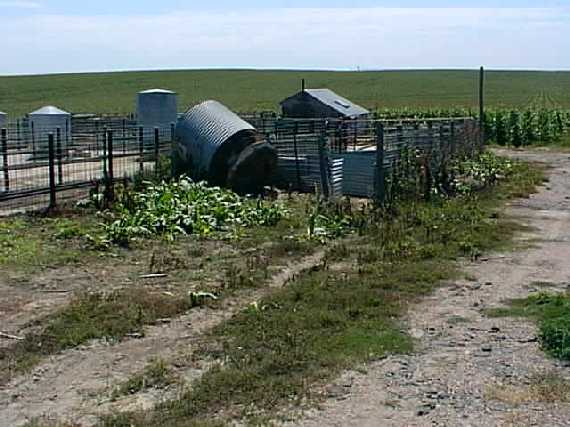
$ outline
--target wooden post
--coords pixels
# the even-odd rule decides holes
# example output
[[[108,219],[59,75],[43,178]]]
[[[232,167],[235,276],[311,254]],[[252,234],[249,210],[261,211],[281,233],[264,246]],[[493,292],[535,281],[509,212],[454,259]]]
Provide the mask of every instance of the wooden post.
[[[61,128],[60,130],[59,126],[56,130],[56,154],[57,158],[58,176],[58,184],[61,185],[63,184],[63,176],[62,153]]]
[[[48,144],[49,176],[49,195],[50,193],[49,209],[54,209],[56,206],[56,189],[55,166],[55,154],[54,137],[53,133],[49,133],[48,138]]]
[[[139,147],[139,169],[140,173],[144,173],[144,131],[143,127],[139,127],[139,133],[138,137]]]
[[[1,141],[3,158],[4,182],[4,189],[7,193],[10,189],[9,172],[8,152],[7,137],[7,129],[2,127],[1,132]]]
[[[385,181],[384,158],[384,127],[382,123],[377,123],[376,128],[376,155],[375,188],[375,201],[378,206],[384,205],[385,201],[386,194]]]
[[[479,125],[480,139],[481,145],[485,142],[484,130],[485,115],[484,106],[484,90],[485,74],[484,67],[480,67],[479,84]]]

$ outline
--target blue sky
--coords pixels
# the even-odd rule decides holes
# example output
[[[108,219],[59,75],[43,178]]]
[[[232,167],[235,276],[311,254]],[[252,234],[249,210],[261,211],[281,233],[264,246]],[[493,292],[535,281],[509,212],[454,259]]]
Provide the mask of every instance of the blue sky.
[[[144,0],[134,1],[0,0],[0,39],[3,45],[0,63],[0,75],[140,69],[226,68],[367,69],[431,68],[473,68],[484,65],[490,68],[543,69],[570,69],[570,1],[509,1],[453,1],[443,0],[427,2],[416,1],[364,0],[345,1],[333,0],[278,0],[210,1]]]

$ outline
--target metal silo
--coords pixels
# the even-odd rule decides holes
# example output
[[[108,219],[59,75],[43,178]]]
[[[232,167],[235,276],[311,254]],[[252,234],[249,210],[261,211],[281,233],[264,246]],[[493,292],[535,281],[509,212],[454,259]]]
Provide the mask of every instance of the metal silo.
[[[160,89],[152,89],[144,91],[138,93],[137,100],[137,119],[138,125],[146,129],[151,128],[170,129],[171,124],[176,123],[177,119],[177,97],[176,93],[168,90]]]
[[[252,193],[260,191],[264,186],[270,183],[277,166],[277,154],[274,148],[262,139],[253,126],[246,122],[219,102],[210,100],[202,103],[188,110],[177,123],[176,136],[179,157],[194,179],[204,179],[213,185],[225,186],[241,193]]]
[[[71,114],[56,107],[52,106],[45,106],[29,114],[29,119],[30,133],[32,140],[32,145],[35,153],[40,153],[43,155],[48,151],[48,137],[49,133],[53,133],[55,138],[58,129],[60,129],[61,147],[64,152],[71,141]]]

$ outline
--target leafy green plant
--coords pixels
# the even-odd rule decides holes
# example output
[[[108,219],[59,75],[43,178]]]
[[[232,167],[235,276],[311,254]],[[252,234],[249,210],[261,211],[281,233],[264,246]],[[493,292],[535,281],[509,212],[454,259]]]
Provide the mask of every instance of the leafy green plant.
[[[169,183],[163,182],[156,184],[146,182],[141,191],[126,190],[118,194],[116,202],[110,215],[110,221],[104,228],[109,241],[120,244],[127,244],[133,239],[160,236],[172,241],[179,235],[189,235],[208,236],[218,233],[225,233],[230,236],[237,236],[245,227],[258,226],[271,226],[277,224],[286,214],[285,209],[278,203],[249,199],[241,197],[231,191],[215,187],[209,187],[204,183],[196,183],[186,177],[182,177],[178,180]]]

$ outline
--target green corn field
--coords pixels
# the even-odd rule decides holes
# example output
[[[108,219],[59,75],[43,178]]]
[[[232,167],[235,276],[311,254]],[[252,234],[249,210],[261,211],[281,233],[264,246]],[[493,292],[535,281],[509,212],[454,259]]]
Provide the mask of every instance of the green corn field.
[[[570,144],[569,132],[570,128],[570,110],[549,109],[545,107],[531,106],[527,108],[507,109],[494,109],[486,110],[484,117],[484,127],[486,140],[491,143],[495,143],[502,146],[510,146],[519,147],[533,145],[564,144]],[[475,117],[478,113],[471,109],[418,109],[402,108],[400,109],[385,109],[376,111],[375,115],[378,119],[391,120],[466,117]]]

